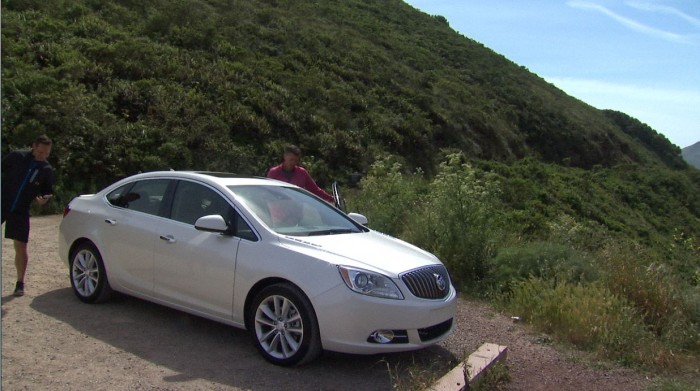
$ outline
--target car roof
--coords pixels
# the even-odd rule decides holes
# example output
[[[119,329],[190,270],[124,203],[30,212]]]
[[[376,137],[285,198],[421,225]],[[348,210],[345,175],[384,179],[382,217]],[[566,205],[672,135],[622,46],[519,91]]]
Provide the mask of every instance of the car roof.
[[[162,178],[196,179],[209,181],[217,183],[223,186],[250,185],[285,186],[293,186],[287,183],[263,177],[239,175],[234,173],[201,171],[155,171],[138,174],[125,179],[129,180],[138,179],[144,179],[157,177]]]

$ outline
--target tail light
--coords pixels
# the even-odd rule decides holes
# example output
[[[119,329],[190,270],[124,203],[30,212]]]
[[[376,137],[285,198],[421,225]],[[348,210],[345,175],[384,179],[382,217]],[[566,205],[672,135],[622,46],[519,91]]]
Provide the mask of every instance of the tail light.
[[[63,213],[63,217],[66,217],[67,215],[71,210],[70,205],[66,205],[64,208]]]

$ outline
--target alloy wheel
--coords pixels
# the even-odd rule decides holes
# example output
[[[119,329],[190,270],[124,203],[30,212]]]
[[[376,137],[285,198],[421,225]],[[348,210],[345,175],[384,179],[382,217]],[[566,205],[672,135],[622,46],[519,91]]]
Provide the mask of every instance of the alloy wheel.
[[[85,249],[80,251],[75,255],[72,268],[72,276],[75,288],[79,294],[85,297],[93,295],[97,288],[99,280],[99,270],[97,258],[91,251]]]
[[[301,315],[293,302],[284,296],[276,295],[268,297],[261,302],[258,307],[255,316],[255,334],[262,348],[271,356],[277,359],[286,359],[291,357],[300,349],[304,336],[304,327]]]

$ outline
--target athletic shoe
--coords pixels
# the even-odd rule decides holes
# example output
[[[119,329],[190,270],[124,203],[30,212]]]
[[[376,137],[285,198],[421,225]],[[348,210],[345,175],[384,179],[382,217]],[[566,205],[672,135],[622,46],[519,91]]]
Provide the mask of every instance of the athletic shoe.
[[[17,282],[13,294],[14,296],[19,297],[24,295],[24,283],[22,282]]]

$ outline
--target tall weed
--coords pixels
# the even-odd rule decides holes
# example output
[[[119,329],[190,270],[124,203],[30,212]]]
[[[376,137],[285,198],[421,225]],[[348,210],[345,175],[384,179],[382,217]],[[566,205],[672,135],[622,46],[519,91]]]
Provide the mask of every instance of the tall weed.
[[[677,277],[664,263],[648,261],[653,258],[638,246],[610,245],[602,253],[601,266],[604,270],[604,283],[615,294],[625,298],[637,308],[644,323],[660,340],[678,349],[685,349],[700,353],[700,325],[697,318],[698,296],[697,287],[690,287]]]
[[[520,316],[540,330],[584,349],[597,352],[603,356],[628,364],[634,364],[652,367],[657,366],[668,367],[677,365],[672,350],[658,342],[642,322],[637,310],[624,299],[600,284],[578,284],[558,283],[534,278],[515,283],[511,292],[501,298],[501,302],[512,313]]]

